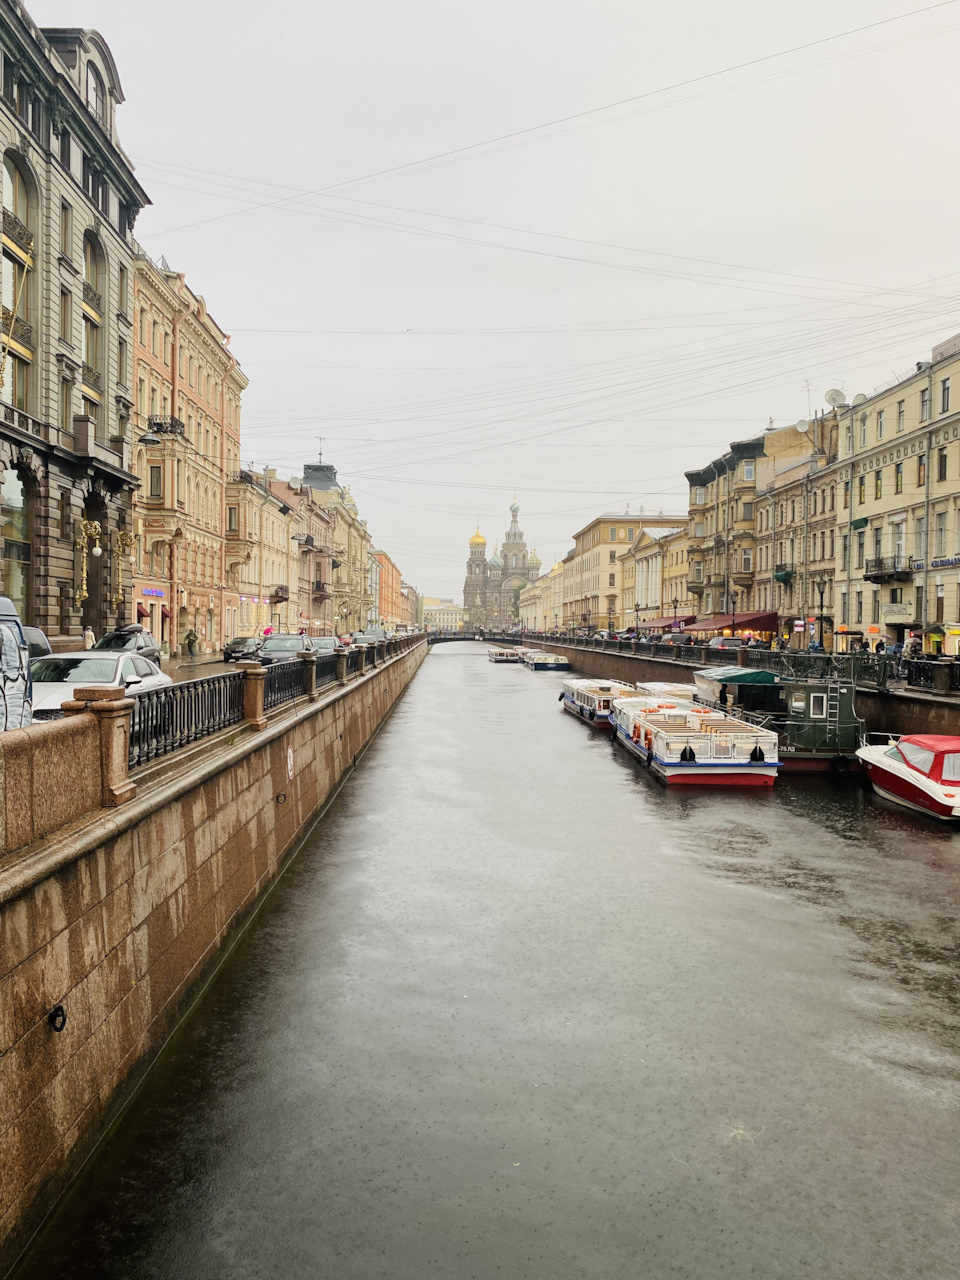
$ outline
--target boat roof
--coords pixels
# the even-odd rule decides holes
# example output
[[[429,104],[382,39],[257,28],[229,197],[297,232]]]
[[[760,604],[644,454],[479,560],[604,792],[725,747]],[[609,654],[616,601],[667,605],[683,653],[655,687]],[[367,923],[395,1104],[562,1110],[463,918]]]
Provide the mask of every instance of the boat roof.
[[[771,685],[779,682],[778,674],[767,670],[734,666],[714,667],[697,670],[694,675],[721,684],[742,684]]]
[[[903,735],[900,739],[901,743],[908,743],[915,744],[924,749],[939,754],[960,752],[960,736],[934,735]]]

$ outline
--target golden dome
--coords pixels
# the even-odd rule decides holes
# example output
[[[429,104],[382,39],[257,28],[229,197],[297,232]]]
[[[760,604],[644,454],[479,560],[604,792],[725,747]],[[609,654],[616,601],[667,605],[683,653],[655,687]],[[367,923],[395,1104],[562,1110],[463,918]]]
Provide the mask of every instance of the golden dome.
[[[472,547],[477,546],[486,546],[486,540],[480,532],[478,528],[475,534],[471,537],[469,545]]]

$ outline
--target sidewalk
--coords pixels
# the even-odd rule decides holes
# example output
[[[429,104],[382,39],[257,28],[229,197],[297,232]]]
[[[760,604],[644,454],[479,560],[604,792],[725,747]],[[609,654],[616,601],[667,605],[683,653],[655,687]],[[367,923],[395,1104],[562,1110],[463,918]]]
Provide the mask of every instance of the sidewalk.
[[[192,659],[186,656],[174,658],[163,658],[161,665],[162,670],[177,682],[215,673],[215,669],[228,670],[233,665],[224,663],[222,654],[218,653],[199,654]]]

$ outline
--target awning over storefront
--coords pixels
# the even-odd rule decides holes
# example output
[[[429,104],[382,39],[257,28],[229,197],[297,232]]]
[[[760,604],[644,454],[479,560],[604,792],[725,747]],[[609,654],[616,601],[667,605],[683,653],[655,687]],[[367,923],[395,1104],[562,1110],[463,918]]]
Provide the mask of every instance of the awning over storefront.
[[[738,630],[745,629],[753,631],[772,632],[778,631],[778,614],[774,612],[755,612],[735,615],[719,615],[697,618],[687,625],[686,630],[698,632],[719,631],[727,629]]]
[[[172,615],[168,607],[162,605],[161,610],[161,614],[163,618],[167,619],[171,619]]]
[[[696,620],[694,615],[679,615],[675,618],[672,614],[671,616],[642,621],[637,624],[638,630],[651,630],[662,631],[674,629],[675,622],[677,629],[686,628]]]
[[[137,604],[137,614],[138,618],[145,618],[149,617],[149,610],[143,603],[138,601]]]

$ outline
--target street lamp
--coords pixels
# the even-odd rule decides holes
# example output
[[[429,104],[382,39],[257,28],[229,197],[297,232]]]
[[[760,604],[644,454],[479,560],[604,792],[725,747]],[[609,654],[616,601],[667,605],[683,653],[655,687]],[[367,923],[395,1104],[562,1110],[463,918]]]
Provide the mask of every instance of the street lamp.
[[[823,634],[824,624],[824,597],[827,583],[824,578],[819,578],[813,585],[819,596],[819,647],[822,652],[824,649]]]
[[[736,610],[736,600],[737,594],[735,590],[730,593],[731,605],[731,631],[732,635],[735,634]]]
[[[639,625],[639,613],[640,609],[639,602],[635,599],[634,609],[635,617],[634,639],[638,639]]]
[[[608,637],[614,630],[614,606],[612,602],[608,602]]]
[[[674,616],[673,621],[673,628],[675,632],[678,628],[678,606],[679,602],[677,597],[672,598],[673,614]]]

